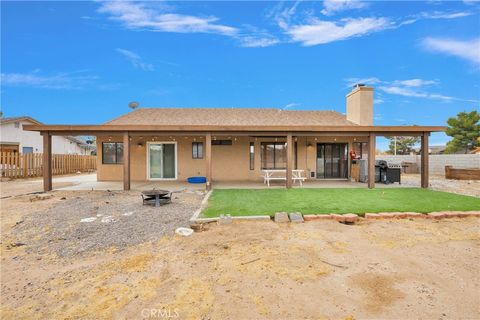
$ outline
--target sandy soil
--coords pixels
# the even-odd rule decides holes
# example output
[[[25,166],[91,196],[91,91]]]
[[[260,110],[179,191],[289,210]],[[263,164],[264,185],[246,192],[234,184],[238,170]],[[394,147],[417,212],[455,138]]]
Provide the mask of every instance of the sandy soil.
[[[1,221],[1,315],[3,319],[137,319],[146,318],[211,319],[353,319],[460,319],[480,319],[480,220],[476,218],[429,220],[366,221],[350,226],[331,221],[318,221],[299,224],[276,224],[272,222],[236,222],[231,225],[210,225],[208,230],[189,237],[163,237],[156,240],[119,248],[112,246],[85,254],[61,257],[55,252],[55,246],[39,251],[31,251],[27,242],[22,246],[15,231],[21,224],[16,223],[36,214],[42,220],[41,210],[48,210],[62,202],[55,198],[30,203],[22,196],[2,200]],[[39,227],[37,238],[45,237],[49,231]]]

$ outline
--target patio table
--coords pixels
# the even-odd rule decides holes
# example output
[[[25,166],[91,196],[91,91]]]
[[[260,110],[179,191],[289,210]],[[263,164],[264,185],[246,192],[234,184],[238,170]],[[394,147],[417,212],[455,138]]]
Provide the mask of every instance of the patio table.
[[[270,185],[270,180],[280,180],[285,181],[287,180],[286,175],[286,169],[264,169],[263,171],[262,169],[264,181],[269,187]],[[303,174],[304,170],[300,169],[293,169],[292,172],[292,179],[294,182],[298,180],[300,185],[303,186],[302,182],[307,178],[303,176]]]
[[[164,204],[172,202],[171,201],[171,192],[167,190],[160,190],[153,189],[153,190],[142,191],[143,204],[155,202],[155,207],[159,207],[163,201]]]

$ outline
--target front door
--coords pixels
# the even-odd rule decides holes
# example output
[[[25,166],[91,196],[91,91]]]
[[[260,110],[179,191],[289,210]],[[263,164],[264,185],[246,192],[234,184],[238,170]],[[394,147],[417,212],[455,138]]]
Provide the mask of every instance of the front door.
[[[148,161],[148,180],[173,180],[177,178],[177,170],[176,147],[176,143],[172,142],[149,142],[148,145],[148,155],[147,153]]]
[[[348,178],[348,145],[343,143],[317,143],[317,170],[316,174],[317,178]]]

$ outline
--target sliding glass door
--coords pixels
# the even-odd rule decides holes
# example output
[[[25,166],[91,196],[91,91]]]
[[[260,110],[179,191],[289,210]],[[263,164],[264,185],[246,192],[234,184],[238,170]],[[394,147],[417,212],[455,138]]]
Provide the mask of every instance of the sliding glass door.
[[[176,143],[155,143],[148,143],[148,177],[150,180],[161,179],[177,179],[176,172],[177,172],[176,167]]]
[[[334,143],[328,144],[322,144],[318,143],[317,146],[317,178],[347,178],[348,174],[348,159],[347,155],[348,151],[348,147],[347,144]]]

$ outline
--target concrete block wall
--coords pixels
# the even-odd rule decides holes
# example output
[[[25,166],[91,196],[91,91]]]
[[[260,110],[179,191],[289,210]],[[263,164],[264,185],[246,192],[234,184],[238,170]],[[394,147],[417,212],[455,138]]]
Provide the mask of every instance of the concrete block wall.
[[[448,165],[452,166],[455,168],[480,168],[480,154],[454,154],[450,155],[429,155],[429,172],[432,174],[444,174],[444,167]],[[420,168],[421,162],[421,155],[377,155],[376,158],[378,160],[385,160],[391,162],[397,163],[406,162],[413,162],[417,164],[418,168]]]

